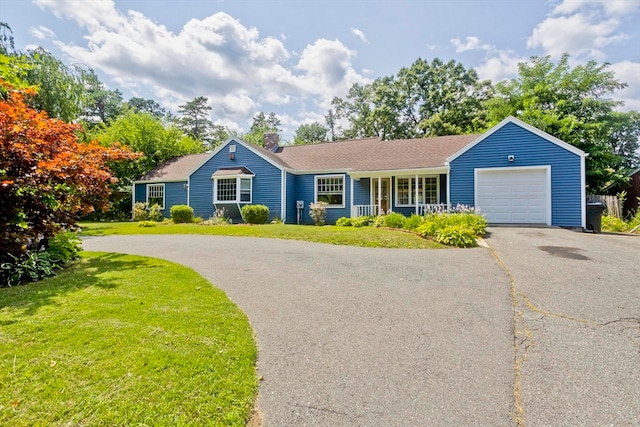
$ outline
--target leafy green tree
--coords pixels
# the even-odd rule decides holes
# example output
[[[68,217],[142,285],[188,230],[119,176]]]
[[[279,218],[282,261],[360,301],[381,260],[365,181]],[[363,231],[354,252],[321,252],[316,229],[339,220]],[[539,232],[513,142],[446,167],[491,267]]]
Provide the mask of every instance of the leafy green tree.
[[[253,117],[253,122],[248,133],[243,136],[243,139],[248,142],[258,146],[264,146],[264,134],[272,132],[281,132],[281,121],[272,111],[267,117],[262,111]]]
[[[492,89],[489,81],[480,81],[474,69],[466,69],[463,65],[452,60],[446,63],[437,58],[430,62],[419,58],[409,67],[402,68],[396,75],[379,78],[367,85],[354,84],[345,99],[335,98],[332,103],[337,117],[349,120],[350,127],[343,132],[343,137],[353,138],[379,136],[383,139],[396,139],[477,132],[485,128],[483,102],[491,97]]]
[[[512,115],[589,153],[586,162],[586,176],[588,191],[598,193],[626,179],[625,161],[623,157],[628,150],[618,146],[629,136],[633,138],[634,131],[624,125],[633,126],[635,113],[626,118],[614,113],[614,109],[623,103],[608,98],[615,90],[623,88],[627,85],[617,80],[607,63],[602,64],[592,61],[572,68],[569,64],[569,55],[565,54],[556,64],[548,57],[533,57],[527,62],[519,64],[519,76],[509,81],[499,83],[495,86],[496,96],[485,103],[488,117],[488,126],[492,126],[507,116]]]
[[[602,137],[610,146],[614,154],[619,158],[622,171],[631,171],[640,165],[640,113],[636,111],[628,112],[613,112],[606,116],[601,126]]]
[[[26,52],[25,59],[30,66],[26,69],[26,75],[25,79],[29,84],[37,87],[37,94],[30,99],[30,104],[39,111],[46,111],[50,117],[57,118],[66,122],[72,122],[82,114],[85,89],[82,79],[82,68],[74,65],[68,66],[40,47]]]
[[[213,124],[210,119],[210,112],[213,108],[208,105],[208,98],[200,96],[184,104],[179,106],[177,124],[184,132],[192,138],[199,141],[206,142],[208,138],[210,130]]]
[[[133,151],[142,153],[142,156],[134,161],[112,165],[120,186],[129,186],[131,182],[157,166],[172,158],[183,155],[203,152],[204,148],[201,142],[193,139],[178,128],[174,126],[165,127],[161,120],[147,113],[137,113],[133,111],[128,111],[111,123],[112,124],[95,135],[104,146],[110,146],[114,143],[118,142],[128,147]]]
[[[129,107],[138,113],[147,113],[157,118],[162,119],[167,116],[167,110],[160,105],[159,103],[152,99],[146,99],[138,97],[133,97],[127,101],[125,107]]]
[[[336,135],[337,129],[336,117],[333,110],[334,109],[329,109],[326,115],[324,116],[327,130],[330,136],[330,141],[335,141],[337,138],[337,133]]]
[[[328,129],[318,122],[314,122],[310,124],[303,124],[298,127],[295,133],[294,140],[295,145],[311,144],[326,141],[327,139],[327,133]]]
[[[100,123],[107,125],[122,113],[123,109],[123,101],[122,94],[117,88],[114,92],[108,89],[103,84],[93,70],[90,69],[81,73],[81,77],[84,87],[83,99],[84,107],[84,111],[82,115],[87,125],[94,126]]]

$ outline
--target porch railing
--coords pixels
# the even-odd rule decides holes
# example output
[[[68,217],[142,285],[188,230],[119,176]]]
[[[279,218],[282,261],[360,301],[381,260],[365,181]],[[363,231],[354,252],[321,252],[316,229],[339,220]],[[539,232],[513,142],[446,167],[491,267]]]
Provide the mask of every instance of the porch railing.
[[[438,204],[418,204],[418,210],[417,215],[424,215],[427,213],[432,213],[436,212],[438,213],[443,212],[447,212],[451,210],[451,206],[444,203]]]
[[[352,215],[351,215],[353,218],[363,216],[374,216],[378,215],[378,210],[377,205],[354,205],[352,209]]]

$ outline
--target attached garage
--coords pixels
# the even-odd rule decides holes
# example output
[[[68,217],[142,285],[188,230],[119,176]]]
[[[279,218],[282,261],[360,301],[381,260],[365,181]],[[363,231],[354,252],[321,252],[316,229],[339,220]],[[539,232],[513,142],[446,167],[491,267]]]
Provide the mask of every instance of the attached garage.
[[[448,188],[449,204],[476,206],[491,224],[542,224],[566,227],[584,227],[586,211],[585,182],[585,152],[513,117],[509,117],[447,159],[449,170]]]
[[[550,166],[528,168],[491,168],[475,170],[475,205],[490,223],[521,224],[544,224],[551,225],[551,205]]]

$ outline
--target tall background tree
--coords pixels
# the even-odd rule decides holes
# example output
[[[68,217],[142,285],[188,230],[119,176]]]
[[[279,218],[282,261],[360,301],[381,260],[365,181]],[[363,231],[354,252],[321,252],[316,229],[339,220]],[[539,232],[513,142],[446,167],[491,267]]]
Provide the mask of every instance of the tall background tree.
[[[311,144],[326,141],[327,137],[328,129],[318,122],[312,122],[314,123],[300,125],[295,131],[294,142],[295,145]]]
[[[253,117],[253,121],[248,133],[242,136],[244,140],[258,146],[264,146],[264,134],[272,132],[281,132],[281,121],[272,111],[267,117],[262,111]]]
[[[370,84],[364,85],[356,83],[351,88],[345,99],[335,97],[332,103],[336,118],[348,120],[349,127],[343,131],[341,138],[354,138],[378,136],[384,139],[398,139],[479,132],[487,127],[482,103],[492,96],[492,88],[489,81],[480,81],[475,70],[466,68],[453,60],[446,63],[437,58],[429,62],[420,58],[409,67],[402,68],[396,75],[379,78]]]
[[[213,108],[208,105],[208,98],[200,96],[195,98],[191,101],[179,106],[178,112],[179,116],[176,123],[183,131],[193,139],[205,142],[208,140],[209,132],[213,124],[210,118],[210,112]]]

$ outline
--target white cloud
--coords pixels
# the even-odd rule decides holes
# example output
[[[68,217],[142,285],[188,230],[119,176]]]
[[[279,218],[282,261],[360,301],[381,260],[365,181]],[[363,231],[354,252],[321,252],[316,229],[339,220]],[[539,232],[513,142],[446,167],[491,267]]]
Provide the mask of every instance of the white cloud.
[[[595,9],[602,8],[607,15],[617,15],[621,16],[632,12],[636,10],[640,9],[640,3],[636,0],[565,0],[555,7],[552,13],[553,15],[563,14],[568,15],[582,9],[593,8]]]
[[[517,76],[518,72],[518,64],[527,60],[513,52],[504,50],[486,57],[479,66],[475,67],[477,73],[481,80],[490,80],[493,82],[497,82]]]
[[[614,18],[596,22],[594,17],[580,12],[570,16],[549,17],[535,27],[531,36],[527,41],[527,47],[533,48],[540,47],[548,54],[555,58],[561,57],[563,53],[567,52],[573,56],[587,55],[589,57],[601,59],[604,55],[601,49],[611,44],[627,38],[623,33],[615,33],[620,24],[619,20]]]
[[[605,48],[628,39],[630,37],[620,30],[623,20],[640,9],[640,1],[636,0],[563,0],[553,10],[550,15],[535,27],[527,42],[527,48],[542,48],[545,54],[549,54],[554,58],[558,58],[564,53],[569,53],[573,58],[605,60],[607,56]]]
[[[30,28],[30,32],[33,36],[39,40],[41,40],[52,39],[56,37],[55,33],[50,29],[44,26],[41,25],[37,27],[32,27]]]
[[[337,40],[320,39],[308,45],[299,56],[288,51],[284,44],[285,37],[261,37],[257,28],[245,26],[230,15],[220,12],[202,19],[191,19],[176,33],[136,11],[119,12],[112,0],[84,2],[81,8],[75,0],[35,0],[41,8],[50,10],[57,17],[74,21],[87,32],[82,45],[57,41],[56,45],[71,62],[83,63],[111,77],[117,84],[133,93],[151,93],[153,98],[172,108],[198,96],[207,96],[211,102],[213,119],[222,123],[244,123],[266,104],[299,107],[310,103],[327,109],[333,96],[344,96],[354,82],[363,82],[367,79],[353,68],[354,52]]]
[[[466,42],[463,43],[460,39],[453,38],[449,41],[456,47],[456,51],[457,53],[473,50],[483,50],[487,51],[492,50],[492,46],[485,44],[481,44],[479,38],[474,36],[466,36]]]
[[[628,61],[623,61],[621,62],[611,64],[611,69],[615,74],[616,79],[628,85],[626,88],[618,90],[614,93],[614,98],[621,100],[626,104],[619,109],[626,111],[634,110],[640,111],[640,63]]]
[[[352,33],[360,39],[363,43],[368,44],[369,44],[369,42],[366,36],[362,30],[355,28],[351,27],[350,29]]]

